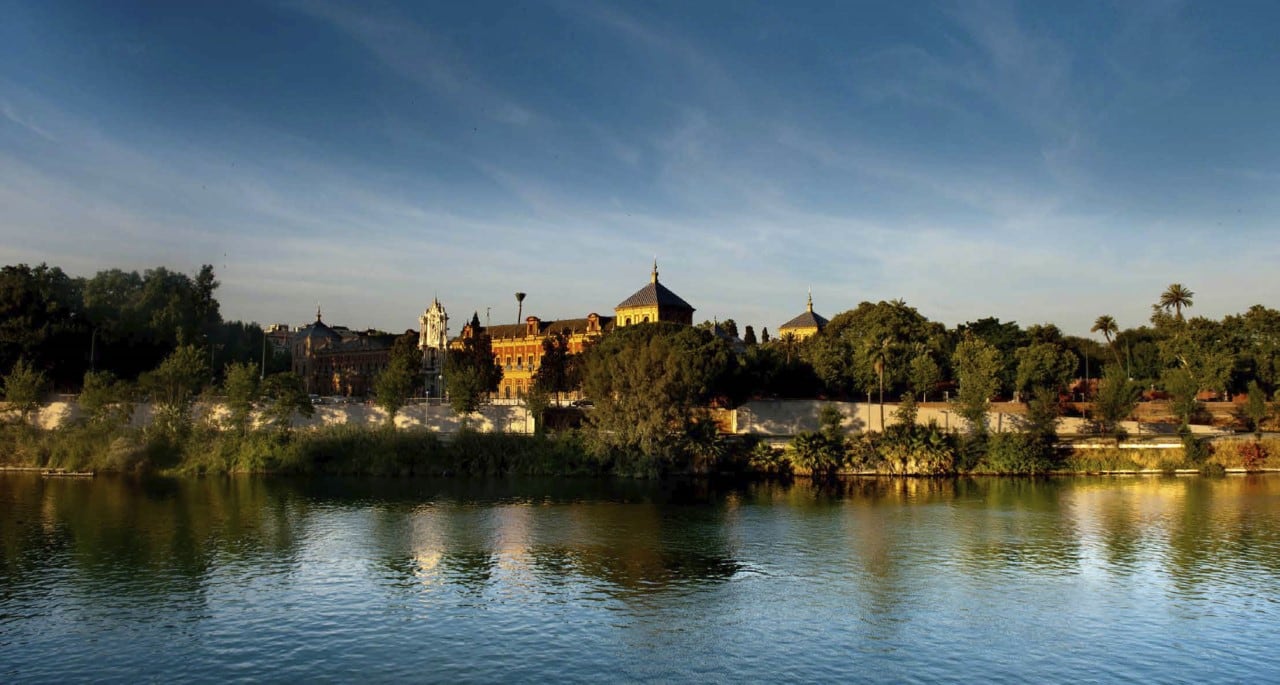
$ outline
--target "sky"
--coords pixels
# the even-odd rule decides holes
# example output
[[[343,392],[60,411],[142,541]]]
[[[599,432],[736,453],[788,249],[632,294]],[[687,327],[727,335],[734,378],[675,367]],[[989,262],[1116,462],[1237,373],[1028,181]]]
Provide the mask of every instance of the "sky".
[[[1100,313],[1114,316],[1122,328],[1145,324],[1160,293],[1175,281],[1195,291],[1193,314],[1218,317],[1257,305],[1280,306],[1280,49],[1280,2],[712,2],[330,2],[85,2],[0,0],[0,264],[47,262],[86,277],[105,268],[215,268],[224,318],[307,324],[319,303],[328,323],[404,331],[437,296],[450,312],[453,334],[474,311],[496,324],[516,321],[515,291],[528,292],[523,311],[549,320],[605,313],[647,282],[656,256],[662,282],[696,307],[695,321],[730,318],[772,331],[802,310],[811,287],[816,311],[829,317],[865,301],[901,299],[948,327],[990,315],[1025,325],[1048,322],[1082,336]]]

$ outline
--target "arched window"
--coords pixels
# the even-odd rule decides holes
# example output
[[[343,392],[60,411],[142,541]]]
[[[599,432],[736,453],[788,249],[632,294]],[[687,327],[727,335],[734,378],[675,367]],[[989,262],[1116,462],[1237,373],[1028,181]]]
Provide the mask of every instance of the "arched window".
[[[624,325],[630,325],[631,323],[631,317],[627,316],[629,317],[625,317],[625,320]]]
[[[649,317],[650,316],[646,315],[643,317],[643,321],[644,323],[648,323],[649,321]]]

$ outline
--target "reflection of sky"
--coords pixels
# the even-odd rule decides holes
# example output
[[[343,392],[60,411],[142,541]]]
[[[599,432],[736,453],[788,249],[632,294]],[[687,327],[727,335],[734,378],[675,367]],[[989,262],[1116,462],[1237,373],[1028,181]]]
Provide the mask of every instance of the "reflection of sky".
[[[84,502],[30,500],[32,528],[16,538],[13,522],[0,521],[6,551],[48,568],[6,572],[6,595],[0,597],[0,633],[8,647],[0,659],[21,664],[34,679],[84,679],[94,675],[191,673],[296,680],[318,672],[336,680],[424,679],[454,681],[921,680],[1002,681],[1275,679],[1280,659],[1262,646],[1280,638],[1280,478],[1081,479],[1055,481],[1017,479],[870,481],[840,489],[759,485],[689,504],[661,498],[558,500],[362,498],[357,501],[237,502],[244,514],[210,527],[177,512],[200,512],[204,506],[189,489],[155,502],[155,516],[129,520],[140,540],[199,540],[201,562],[164,568],[152,555],[129,556],[118,538],[98,547],[86,544],[96,523],[121,515],[126,498],[113,498],[111,516]],[[277,546],[274,518],[290,520],[292,545]],[[44,542],[27,555],[22,540]],[[96,583],[75,581],[97,569]],[[42,521],[54,516],[52,535]]]

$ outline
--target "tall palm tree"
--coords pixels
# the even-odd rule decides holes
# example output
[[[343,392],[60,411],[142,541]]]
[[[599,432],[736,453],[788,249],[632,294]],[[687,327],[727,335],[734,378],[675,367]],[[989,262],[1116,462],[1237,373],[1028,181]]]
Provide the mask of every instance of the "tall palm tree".
[[[869,358],[878,377],[879,391],[879,407],[881,432],[885,428],[884,417],[884,375],[886,366],[889,360],[893,341],[889,336],[880,341],[869,341]]]
[[[1160,297],[1159,306],[1167,311],[1174,308],[1177,318],[1180,322],[1183,318],[1182,313],[1183,308],[1193,306],[1193,292],[1179,283],[1172,283]]]
[[[1113,353],[1117,366],[1121,364],[1117,349],[1114,344],[1113,336],[1118,334],[1119,330],[1116,322],[1112,316],[1108,315],[1101,315],[1096,319],[1090,332],[1103,334]]]

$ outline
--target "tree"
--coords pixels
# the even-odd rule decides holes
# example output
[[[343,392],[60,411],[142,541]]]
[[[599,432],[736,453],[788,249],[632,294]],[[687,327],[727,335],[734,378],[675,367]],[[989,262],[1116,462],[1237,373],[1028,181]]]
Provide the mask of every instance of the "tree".
[[[745,332],[743,338],[743,342],[745,346],[749,347],[757,345],[758,341],[753,326],[747,325],[745,328]]]
[[[44,372],[48,380],[58,385],[71,384],[79,380],[86,366],[90,332],[83,311],[83,279],[72,278],[58,268],[41,264],[35,267],[20,264],[0,268],[0,369],[11,369],[21,358]]]
[[[1101,315],[1095,321],[1089,332],[1102,334],[1110,347],[1115,359],[1115,363],[1119,366],[1121,362],[1118,352],[1114,344],[1114,338],[1119,332],[1118,326],[1114,318],[1109,315]]]
[[[927,401],[927,392],[934,388],[941,379],[941,370],[929,352],[919,352],[911,361],[909,369],[909,376],[912,387],[915,391],[920,393],[922,402]]]
[[[1266,402],[1266,395],[1256,381],[1250,381],[1248,385],[1247,396],[1244,413],[1249,420],[1251,430],[1260,434],[1262,425],[1271,411]]]
[[[1185,367],[1166,369],[1162,376],[1162,385],[1171,395],[1171,410],[1181,421],[1182,429],[1188,429],[1191,420],[1200,407],[1197,396],[1200,386],[1193,374]]]
[[[1016,388],[1020,391],[1030,391],[1040,387],[1045,387],[1056,391],[1067,385],[1078,366],[1078,361],[1074,354],[1060,344],[1045,342],[1039,342],[1017,350],[1015,356],[1017,363]]]
[[[292,372],[282,372],[266,377],[262,384],[261,394],[268,400],[263,412],[263,418],[268,424],[287,434],[292,426],[292,417],[296,413],[308,418],[314,415],[314,408],[310,400],[301,377]]]
[[[534,387],[547,394],[554,394],[558,401],[561,392],[569,392],[576,386],[572,374],[574,364],[570,353],[568,336],[562,331],[548,336],[542,340],[542,356],[533,378]]]
[[[1131,415],[1137,405],[1141,392],[1140,387],[1128,378],[1123,368],[1115,364],[1106,368],[1098,387],[1098,391],[1093,404],[1092,417],[1102,433],[1115,435],[1119,438],[1118,424]]]
[[[1193,306],[1193,299],[1194,294],[1191,290],[1179,283],[1173,283],[1161,294],[1158,306],[1167,312],[1172,308],[1175,312],[1175,318],[1179,321],[1183,321],[1182,309]]]
[[[1027,419],[1025,431],[1043,451],[1047,452],[1051,451],[1057,439],[1057,426],[1060,418],[1059,395],[1057,390],[1046,386],[1039,386],[1034,389],[1031,397],[1027,404]]]
[[[891,359],[895,341],[891,338],[887,337],[877,341],[870,341],[868,351],[868,358],[877,377],[879,389],[878,399],[880,424],[882,433],[884,428],[884,385],[885,370]]]
[[[583,391],[594,403],[594,409],[588,414],[585,433],[589,445],[597,456],[608,459],[640,459],[639,470],[653,472],[674,465],[682,442],[695,423],[699,409],[717,393],[734,367],[734,354],[726,341],[704,330],[669,324],[653,324],[645,326],[624,327],[605,337],[587,353],[584,366]]]
[[[36,369],[26,359],[19,359],[13,366],[9,374],[3,378],[3,388],[5,399],[9,404],[10,408],[18,411],[23,422],[28,422],[32,414],[39,408],[47,388],[47,379],[44,373]]]
[[[771,339],[767,327],[763,327],[762,330],[760,342],[763,344],[769,343]]]
[[[184,433],[190,426],[192,405],[197,394],[208,378],[208,368],[204,351],[192,345],[182,345],[177,348],[153,370],[142,375],[139,382],[144,391],[148,393],[153,404],[155,412],[154,427],[171,435]]]
[[[230,416],[230,426],[242,436],[248,432],[252,411],[260,393],[258,369],[256,365],[238,362],[227,366],[223,387]]]
[[[959,385],[958,400],[960,407],[959,413],[969,423],[971,434],[980,435],[986,434],[986,415],[990,399],[995,393],[999,384],[998,375],[1002,366],[997,348],[973,335],[968,335],[958,344],[953,357],[953,365]]]
[[[89,422],[100,425],[125,425],[131,420],[134,409],[131,390],[128,384],[117,379],[108,371],[90,371],[85,373],[82,390],[77,400],[81,410],[87,415]]]
[[[405,405],[418,382],[421,372],[421,356],[416,346],[418,339],[417,333],[406,333],[396,338],[389,356],[388,364],[374,379],[374,391],[376,404],[387,413],[387,426],[394,427],[396,414]]]
[[[799,432],[789,444],[788,449],[794,462],[810,472],[811,477],[816,480],[822,478],[832,478],[845,463],[847,454],[847,442],[843,426],[844,416],[836,406],[828,404],[822,407],[819,414],[820,431],[816,432]]]
[[[461,349],[450,349],[445,360],[445,374],[446,388],[450,404],[456,413],[464,415],[477,411],[480,406],[488,401],[489,394],[496,391],[502,379],[502,370],[496,363],[492,354],[491,339],[486,335],[475,335],[463,339]]]
[[[998,389],[1012,390],[1016,388],[1017,362],[1015,350],[1027,346],[1032,342],[1027,332],[1022,330],[1016,322],[1001,322],[998,318],[988,317],[976,321],[963,324],[957,327],[956,332],[960,336],[970,334],[986,342],[997,350],[1000,367]]]

